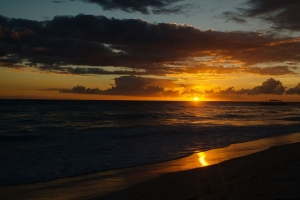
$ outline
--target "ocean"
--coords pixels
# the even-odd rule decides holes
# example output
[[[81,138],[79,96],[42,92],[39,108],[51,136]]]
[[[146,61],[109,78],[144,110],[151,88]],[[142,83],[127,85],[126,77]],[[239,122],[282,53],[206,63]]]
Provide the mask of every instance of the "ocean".
[[[300,103],[289,103],[285,106],[264,106],[257,102],[198,102],[154,101],[83,101],[61,100],[0,100],[0,185],[6,185],[32,183],[114,169],[160,162],[190,155],[194,153],[227,146],[232,144],[300,131]]]

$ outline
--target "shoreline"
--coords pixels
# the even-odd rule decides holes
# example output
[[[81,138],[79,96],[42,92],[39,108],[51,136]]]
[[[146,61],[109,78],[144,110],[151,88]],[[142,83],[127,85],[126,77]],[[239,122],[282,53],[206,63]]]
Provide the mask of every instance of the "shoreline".
[[[52,178],[45,180],[38,181],[32,182],[25,182],[15,183],[3,185],[0,184],[0,188],[2,187],[6,187],[24,185],[37,184],[49,182],[58,180],[62,179],[66,179],[79,177],[92,175],[95,174],[104,173],[114,171],[122,171],[134,168],[139,168],[147,166],[155,165],[159,165],[162,163],[167,163],[179,160],[185,160],[189,158],[195,159],[195,154],[197,154],[201,152],[199,151],[195,151],[194,153],[188,154],[170,159],[153,162],[148,163],[144,164],[139,164],[135,165],[116,168],[107,169],[96,171],[85,173],[80,173],[75,175],[59,177],[60,178]],[[283,138],[288,137],[291,135],[300,134],[300,133],[288,133],[271,136],[265,138],[261,138],[245,141],[244,141],[237,143],[230,144],[226,146],[221,146],[214,149],[209,149],[202,151],[204,152],[208,152],[213,151],[226,149],[233,145],[233,146],[240,145],[238,146],[243,145],[249,143],[250,143],[250,147],[251,146],[253,142],[254,142],[262,140],[262,143],[265,139],[267,140],[271,138],[278,138],[276,137]],[[202,167],[200,166],[196,165],[198,166],[194,166],[194,168],[198,167]],[[279,144],[284,144],[285,138],[283,142]],[[300,142],[300,135],[298,141]],[[212,164],[210,160],[210,165],[214,164],[213,163]],[[216,162],[222,162],[220,161],[213,161]],[[250,151],[249,154],[251,153]],[[243,155],[238,155],[241,156]]]
[[[90,198],[88,199],[115,200],[119,199],[128,200],[142,199],[147,200],[157,199],[174,200],[185,200],[219,199],[268,200],[285,200],[300,199],[300,193],[299,189],[300,181],[300,142],[296,143],[274,146],[268,149],[251,154],[243,157],[239,157],[206,167],[183,171],[170,173],[165,174],[156,178],[115,193],[100,197]]]
[[[176,176],[183,173],[193,171],[193,173],[199,170],[213,168],[228,162],[235,162],[236,159],[247,159],[248,156],[255,155],[267,151],[271,151],[275,145],[277,149],[281,145],[299,142],[294,145],[298,147],[300,153],[300,133],[290,134],[241,143],[231,145],[224,148],[214,149],[200,153],[200,152],[187,157],[154,164],[133,167],[107,171],[91,174],[78,176],[31,184],[4,186],[0,186],[0,198],[3,199],[63,199],[71,199],[75,198],[84,199],[102,198],[113,199],[120,194],[124,197],[123,192],[130,196],[139,191],[142,186],[150,182],[159,180],[161,182],[162,177],[169,176]],[[134,188],[139,188],[137,192],[133,192]],[[138,197],[131,196],[129,199],[133,199]],[[212,166],[202,167],[206,165]],[[155,191],[151,193],[155,194]],[[159,182],[154,184],[159,184]]]

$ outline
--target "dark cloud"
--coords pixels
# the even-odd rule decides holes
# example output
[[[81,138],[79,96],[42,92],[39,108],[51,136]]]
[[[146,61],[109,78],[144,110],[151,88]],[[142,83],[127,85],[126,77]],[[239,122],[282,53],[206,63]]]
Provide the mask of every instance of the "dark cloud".
[[[112,88],[105,91],[106,94],[117,95],[130,95],[135,96],[133,95],[144,96],[156,96],[164,91],[164,88],[160,86],[156,83],[156,79],[149,78],[145,78],[133,76],[124,76],[115,79],[115,84]]]
[[[280,95],[284,94],[285,90],[285,88],[279,80],[276,81],[275,79],[271,78],[264,82],[263,82],[261,86],[256,86],[258,87],[253,88],[249,94],[251,95],[262,94],[275,94]]]
[[[64,1],[60,1],[55,0],[51,2],[55,3],[66,3]]]
[[[287,90],[286,89],[286,94],[291,95],[297,94],[300,95],[300,82],[298,85],[293,88],[291,88]]]
[[[175,97],[186,96],[191,97],[201,95],[206,95],[210,97],[226,97],[233,96],[238,97],[242,95],[258,95],[265,94],[280,95],[287,94],[291,95],[300,94],[300,82],[297,87],[291,88],[286,90],[281,81],[271,78],[262,83],[262,84],[251,89],[245,89],[235,90],[234,87],[230,87],[224,90],[215,91],[213,90],[206,90],[202,91],[193,89],[188,85],[181,85],[174,83],[174,81],[166,79],[162,79],[148,78],[136,76],[123,76],[114,79],[116,83],[110,88],[105,90],[101,90],[98,88],[87,88],[83,86],[76,86],[71,89],[63,89],[59,91],[62,93],[68,93],[89,94],[112,95],[140,96],[171,97]],[[179,91],[178,88],[183,88],[182,92]]]
[[[136,75],[144,75],[149,73],[131,70],[117,70],[109,71],[101,68],[91,67],[62,67],[55,65],[56,66],[50,65],[44,65],[39,67],[39,69],[43,71],[56,73],[60,74],[64,74],[83,75],[129,75],[127,74]]]
[[[266,19],[274,23],[274,27],[278,29],[286,29],[295,31],[299,31],[300,29],[300,11],[299,13],[300,7],[300,3],[296,4],[298,5],[294,5],[287,8],[278,14],[273,17],[272,16],[267,18]]]
[[[294,74],[296,73],[289,69],[292,68],[293,70],[293,67],[285,66],[277,66],[273,67],[267,67],[263,68],[257,67],[253,67],[242,70],[247,73],[257,74],[264,75],[277,75],[275,76],[282,75]]]
[[[179,67],[170,67],[168,68],[168,72],[172,74],[244,74],[250,74],[269,75],[273,75],[277,76],[282,75],[286,75],[297,74],[291,70],[296,70],[299,68],[295,67],[284,66],[264,67],[234,67],[214,66],[210,66],[203,64],[198,66],[196,65],[185,67],[177,68]]]
[[[207,58],[211,58],[213,63],[240,63],[250,68],[253,64],[281,62],[298,63],[300,59],[297,52],[300,52],[300,38],[278,38],[274,36],[250,32],[230,32],[202,31],[192,26],[166,23],[149,23],[145,21],[136,19],[119,20],[114,18],[110,19],[103,16],[79,15],[74,17],[66,16],[56,17],[52,20],[39,22],[35,21],[18,19],[11,19],[0,16],[0,44],[1,66],[5,67],[9,66],[13,67],[26,65],[38,68],[43,71],[48,71],[58,73],[83,74],[155,75],[160,75],[184,73],[219,72],[225,71],[233,73],[251,73],[271,75],[291,74],[293,69],[285,67],[269,68],[256,68],[245,70],[247,68],[227,67],[208,63]],[[105,67],[121,67],[125,70],[106,70]]]
[[[263,82],[261,86],[257,86],[251,89],[247,89],[235,90],[234,87],[230,87],[225,90],[222,90],[218,93],[221,94],[234,94],[234,95],[238,94],[242,95],[243,94],[253,95],[266,94],[270,94],[283,95],[285,91],[285,88],[279,80],[276,81],[275,79],[271,78],[264,82]]]
[[[245,3],[247,4],[251,7],[249,9],[245,9],[249,16],[256,16],[264,14],[273,13],[271,12],[279,11],[283,9],[286,9],[292,6],[298,5],[299,4],[299,0],[249,0]]]
[[[298,63],[294,63],[290,62],[292,63],[287,63],[285,64],[292,65],[298,65]]]
[[[19,69],[25,67],[27,66],[25,65],[17,64],[22,62],[24,61],[17,56],[15,55],[9,55],[7,56],[5,57],[7,58],[0,58],[0,67],[12,68]]]
[[[152,12],[154,14],[180,14],[188,16],[190,15],[190,13],[192,10],[197,8],[198,7],[192,4],[183,4],[185,5],[170,6],[172,7],[165,8],[153,9]]]
[[[248,17],[257,17],[263,20],[265,20],[273,23],[275,29],[286,29],[296,31],[300,31],[300,4],[299,0],[248,0],[245,4],[249,6],[248,8],[237,8],[236,12],[224,12],[221,16],[226,19],[240,23],[240,19],[244,19]]]
[[[59,92],[64,93],[70,93],[85,94],[104,94],[103,90],[101,90],[98,88],[92,88],[94,89],[87,88],[84,86],[76,85],[78,86],[75,86],[71,89],[60,89]]]
[[[282,63],[284,62],[298,60],[296,57],[295,51],[297,51],[300,47],[300,39],[298,38],[283,38],[283,39],[276,41],[268,43],[270,44],[261,45],[260,47],[250,48],[246,50],[239,50],[235,52],[237,53],[230,52],[226,55],[231,56],[232,56],[233,59],[243,61],[250,65],[261,63]]]
[[[216,18],[223,18],[227,20],[225,21],[232,21],[238,23],[243,24],[247,22],[243,16],[237,13],[233,12],[224,12],[219,16]]]
[[[115,83],[111,88],[105,90],[101,90],[98,88],[90,89],[83,86],[76,86],[71,89],[64,89],[59,92],[65,93],[69,93],[90,94],[113,95],[139,96],[177,96],[179,95],[178,91],[174,91],[170,89],[166,89],[162,86],[174,85],[171,80],[148,78],[136,76],[122,76],[114,79]]]
[[[139,12],[143,14],[151,14],[149,13],[158,14],[186,14],[188,10],[189,10],[193,7],[189,4],[184,3],[180,5],[176,5],[176,3],[179,3],[187,1],[185,0],[80,0],[89,3],[95,3],[99,5],[105,10],[121,10],[127,12]]]

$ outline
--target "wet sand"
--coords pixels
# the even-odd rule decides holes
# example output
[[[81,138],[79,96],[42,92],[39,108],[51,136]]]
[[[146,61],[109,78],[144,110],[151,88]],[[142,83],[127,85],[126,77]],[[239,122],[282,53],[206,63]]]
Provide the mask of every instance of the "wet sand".
[[[226,199],[239,199],[243,200],[247,199],[278,200],[293,200],[300,199],[300,143],[271,147],[270,149],[243,157],[230,160],[211,166],[185,171],[166,174],[154,179],[135,186],[131,188],[106,196],[100,199],[162,199],[179,200]]]
[[[130,200],[139,199],[182,199],[186,200],[207,199],[294,199],[300,199],[300,192],[299,188],[300,182],[300,133],[283,136],[270,138],[249,142],[237,144],[224,148],[216,149],[205,152],[200,152],[185,158],[149,165],[117,170],[109,171],[40,183],[0,187],[0,199],[126,199]]]

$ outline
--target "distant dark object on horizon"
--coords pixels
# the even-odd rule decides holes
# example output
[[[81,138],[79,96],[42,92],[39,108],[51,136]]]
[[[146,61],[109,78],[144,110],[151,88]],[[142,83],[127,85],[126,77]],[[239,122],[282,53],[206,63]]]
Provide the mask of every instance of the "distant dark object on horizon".
[[[282,101],[283,100],[268,100],[270,101],[261,102],[262,105],[277,105],[275,106],[280,105],[287,105],[287,103]]]

